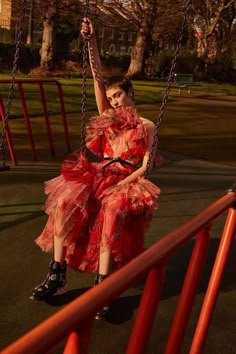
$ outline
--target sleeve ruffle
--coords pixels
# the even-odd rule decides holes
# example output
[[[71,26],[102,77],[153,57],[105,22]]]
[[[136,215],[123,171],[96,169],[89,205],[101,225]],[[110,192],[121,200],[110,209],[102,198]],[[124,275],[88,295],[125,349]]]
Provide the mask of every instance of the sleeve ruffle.
[[[86,138],[86,145],[89,150],[94,154],[99,157],[103,157],[104,143],[103,139],[104,133],[106,129],[114,124],[114,119],[112,115],[113,110],[107,110],[103,115],[99,116],[94,116],[90,118],[90,121],[87,127]]]
[[[85,152],[81,152],[80,150],[77,150],[68,155],[68,157],[62,162],[61,167],[61,172],[65,179],[68,180],[76,180],[80,177],[80,181],[85,183],[88,184],[92,178],[92,174],[90,172],[90,165]]]

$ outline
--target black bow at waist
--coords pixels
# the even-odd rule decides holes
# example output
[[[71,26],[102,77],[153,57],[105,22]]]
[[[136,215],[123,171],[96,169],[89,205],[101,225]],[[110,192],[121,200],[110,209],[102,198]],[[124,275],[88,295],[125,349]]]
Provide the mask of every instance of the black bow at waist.
[[[104,160],[111,160],[100,169],[103,170],[110,165],[116,162],[118,162],[122,164],[123,165],[127,165],[131,166],[136,167],[136,165],[128,161],[123,159],[120,157],[114,157],[116,158],[110,157],[105,157]]]

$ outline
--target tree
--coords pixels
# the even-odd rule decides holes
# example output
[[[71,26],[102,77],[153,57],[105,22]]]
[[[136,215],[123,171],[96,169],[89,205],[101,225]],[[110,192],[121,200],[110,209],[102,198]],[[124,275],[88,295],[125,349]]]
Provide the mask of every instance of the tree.
[[[30,0],[29,3],[29,7],[28,24],[28,30],[26,43],[29,45],[33,44],[32,43],[33,33],[34,17],[34,0]]]
[[[135,3],[133,7],[135,19],[137,23],[137,35],[136,42],[132,49],[130,65],[127,73],[130,77],[139,76],[143,71],[145,57],[145,53],[149,51],[151,43],[151,39],[154,21],[154,17],[157,12],[157,0],[143,0],[143,1]],[[137,22],[138,18],[140,20]]]
[[[176,46],[182,25],[184,17],[184,13],[183,0],[158,0],[157,15],[156,15],[153,27],[152,36],[153,46],[155,49],[154,53],[156,62],[158,62],[159,70],[159,75],[168,75]],[[182,48],[186,46],[187,38],[188,28],[189,27],[185,26],[184,31],[184,35],[181,41],[181,46]],[[180,65],[181,61],[179,57],[176,65]],[[180,51],[179,56],[181,56],[182,51]]]
[[[193,0],[193,14],[192,27],[194,31],[197,42],[197,57],[207,64],[212,64],[219,62],[226,64],[231,59],[231,47],[232,43],[231,38],[233,23],[236,16],[236,9],[235,0]]]
[[[157,12],[154,20],[153,35],[155,38],[155,40],[161,40],[167,44],[171,42],[175,44],[177,35],[180,29],[180,26],[182,22],[183,14],[183,0],[158,0]]]
[[[55,41],[57,29],[58,7],[58,2],[55,0],[30,0],[26,2],[25,26],[24,27],[27,33],[27,37],[26,41],[30,46],[32,43],[32,30],[34,23],[34,21],[40,24],[43,29],[41,50],[40,51],[41,60],[40,63],[40,67],[44,70],[48,70],[52,69],[54,64],[55,50]],[[21,0],[15,0],[14,8],[16,14],[21,5]]]
[[[43,30],[42,39],[42,44],[40,53],[41,57],[40,66],[42,70],[50,70],[54,68],[57,58],[56,56],[58,48],[65,53],[71,39],[79,33],[78,25],[81,18],[81,14],[83,10],[82,5],[78,0],[63,0],[59,1],[55,0],[34,0],[35,7],[37,7],[34,12],[37,13],[38,21],[41,17]]]
[[[231,37],[236,15],[236,0],[193,0],[190,14],[184,36],[182,46],[186,50],[182,52],[186,56],[181,58],[183,65],[184,61],[193,71],[195,66],[196,75],[204,79],[216,78],[228,79],[231,68],[232,48],[232,41]],[[179,30],[180,24],[182,21],[182,2],[178,0],[177,1],[169,0],[158,0],[158,11],[156,23],[154,27],[154,34],[157,39],[161,39],[163,43],[176,44],[176,34]]]
[[[148,47],[150,44],[151,36],[157,4],[157,0],[141,0],[137,1],[123,0],[108,0],[103,2],[102,6],[107,8],[111,8],[113,13],[117,11],[117,14],[123,18],[123,21],[127,21],[129,27],[136,31],[137,34],[136,41],[132,49],[131,56],[130,65],[127,73],[131,77],[138,76],[143,72],[145,53],[148,52]]]
[[[57,27],[57,20],[58,8],[57,3],[59,3],[55,0],[49,0],[43,9],[43,32],[41,52],[41,56],[40,67],[43,69],[48,70],[52,69],[54,65],[55,45],[55,39]]]
[[[129,26],[135,30],[137,34],[136,40],[131,53],[130,65],[128,71],[128,75],[132,77],[142,75],[149,57],[155,60],[157,66],[158,62],[157,54],[158,43],[163,43],[163,47],[169,47],[176,44],[177,40],[177,34],[179,31],[182,20],[183,0],[150,0],[130,1],[111,0],[106,2],[106,6],[117,10],[123,17],[129,21]],[[155,47],[155,57],[153,57],[154,51]]]

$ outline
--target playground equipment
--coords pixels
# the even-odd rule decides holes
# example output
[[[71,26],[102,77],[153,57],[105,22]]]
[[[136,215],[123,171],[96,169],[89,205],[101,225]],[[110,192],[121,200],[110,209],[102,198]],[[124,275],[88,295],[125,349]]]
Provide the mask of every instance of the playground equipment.
[[[10,167],[6,165],[5,160],[6,159],[5,152],[5,140],[6,140],[12,144],[10,134],[9,133],[8,122],[10,114],[12,102],[15,79],[16,73],[17,73],[19,57],[19,50],[22,34],[23,26],[26,10],[26,0],[22,0],[21,14],[20,17],[18,29],[16,37],[15,52],[13,64],[12,74],[11,81],[9,88],[7,107],[6,112],[2,108],[1,111],[2,118],[3,124],[2,131],[0,139],[0,172],[3,171],[9,170]],[[9,148],[10,152],[14,155],[14,151],[12,151],[12,145]]]
[[[47,101],[44,88],[45,84],[49,84],[56,85],[57,91],[57,96],[59,100],[60,114],[61,115],[64,129],[64,133],[67,150],[69,153],[71,150],[70,137],[69,137],[67,120],[64,102],[62,87],[58,80],[50,79],[15,79],[15,83],[17,86],[21,104],[27,133],[31,148],[33,158],[36,162],[38,159],[37,153],[31,127],[30,116],[27,106],[27,100],[24,89],[25,85],[34,84],[38,85],[40,96],[40,100],[42,108],[46,129],[48,139],[49,149],[52,157],[55,155],[52,133],[51,131],[49,115],[47,107]],[[4,127],[7,141],[12,163],[15,167],[18,163],[17,158],[11,136],[10,129],[8,123]],[[6,121],[6,117],[5,110],[2,97],[0,92],[0,114],[4,123]],[[9,84],[10,80],[5,79],[1,79],[0,84]],[[4,160],[1,166],[6,166]]]

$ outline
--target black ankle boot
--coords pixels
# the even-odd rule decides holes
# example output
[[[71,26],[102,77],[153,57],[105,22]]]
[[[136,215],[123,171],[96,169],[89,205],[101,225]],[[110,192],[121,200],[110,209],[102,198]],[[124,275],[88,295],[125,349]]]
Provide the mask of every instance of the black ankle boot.
[[[106,305],[100,310],[96,313],[95,318],[96,319],[100,320],[104,319],[105,320],[109,320],[111,316],[111,310],[109,305]],[[106,278],[109,276],[107,275],[97,274],[95,278],[95,285],[99,284],[101,282]]]
[[[30,298],[33,300],[43,300],[51,296],[53,296],[65,293],[67,289],[66,280],[66,262],[64,262],[62,266],[60,263],[55,261],[51,261],[50,264],[49,268],[49,272],[44,282],[36,287],[34,289]]]

